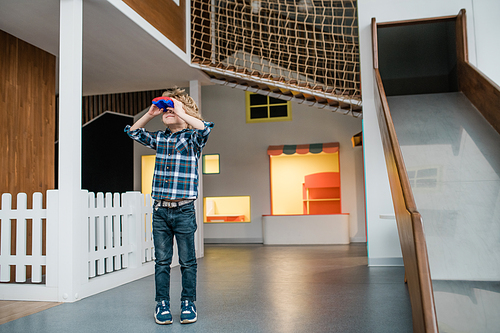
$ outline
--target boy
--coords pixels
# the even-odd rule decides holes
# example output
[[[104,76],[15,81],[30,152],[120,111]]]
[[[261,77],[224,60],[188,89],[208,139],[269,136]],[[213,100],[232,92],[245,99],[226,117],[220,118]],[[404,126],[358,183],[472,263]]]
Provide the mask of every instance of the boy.
[[[196,287],[197,265],[195,253],[194,234],[197,228],[194,205],[193,201],[197,198],[198,176],[198,161],[213,126],[213,123],[203,121],[196,104],[192,98],[176,87],[163,93],[163,96],[172,98],[175,107],[160,109],[153,103],[147,113],[131,126],[127,124],[125,131],[131,138],[146,146],[156,150],[156,159],[153,180],[152,197],[155,201],[153,211],[153,234],[155,250],[155,277],[156,297],[155,321],[159,324],[172,324],[172,318],[170,310],[170,267],[173,251],[173,236],[176,238],[182,277],[181,310],[180,320],[183,324],[196,322],[197,318],[196,308],[194,304],[196,297]],[[150,120],[160,115],[166,127],[166,131],[149,132],[143,128]]]

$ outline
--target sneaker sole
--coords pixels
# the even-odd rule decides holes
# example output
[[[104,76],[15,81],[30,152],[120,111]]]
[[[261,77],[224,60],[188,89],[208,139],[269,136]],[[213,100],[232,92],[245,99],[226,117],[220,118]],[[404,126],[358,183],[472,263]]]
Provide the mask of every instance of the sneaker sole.
[[[172,324],[173,322],[172,320],[168,321],[168,320],[163,322],[159,321],[155,316],[155,322],[158,324],[163,325]]]
[[[180,321],[181,324],[188,324],[193,323],[197,321],[197,318],[195,318],[191,320],[187,319],[185,319]]]

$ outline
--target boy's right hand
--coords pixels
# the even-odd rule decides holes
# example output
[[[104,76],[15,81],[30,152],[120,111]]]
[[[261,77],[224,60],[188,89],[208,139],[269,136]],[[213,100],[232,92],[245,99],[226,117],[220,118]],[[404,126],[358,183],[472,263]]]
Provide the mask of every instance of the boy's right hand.
[[[155,104],[152,104],[148,111],[148,114],[153,117],[155,117],[161,114],[162,114],[162,110],[158,108]]]
[[[155,117],[163,113],[161,109],[159,109],[156,105],[152,104],[147,113],[145,114],[130,127],[130,131],[136,130],[140,128],[144,128],[147,123]]]

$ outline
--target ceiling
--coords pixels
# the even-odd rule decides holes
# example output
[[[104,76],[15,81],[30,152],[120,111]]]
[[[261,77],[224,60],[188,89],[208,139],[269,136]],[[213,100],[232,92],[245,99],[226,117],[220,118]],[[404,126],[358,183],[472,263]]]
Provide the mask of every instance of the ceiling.
[[[202,85],[210,84],[209,76],[187,64],[112,5],[107,0],[84,0],[83,47],[83,95],[89,95],[162,89],[177,85],[186,88],[191,80],[199,80]],[[57,56],[59,47],[59,0],[0,0],[0,29],[14,36]]]

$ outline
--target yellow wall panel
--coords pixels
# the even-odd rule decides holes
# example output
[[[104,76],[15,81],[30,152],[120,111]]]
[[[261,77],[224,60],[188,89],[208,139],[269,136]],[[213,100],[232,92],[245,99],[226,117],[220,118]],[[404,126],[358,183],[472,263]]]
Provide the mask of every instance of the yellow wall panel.
[[[304,176],[307,175],[320,172],[339,172],[339,161],[338,152],[333,154],[322,153],[316,154],[309,153],[302,155],[297,154],[293,155],[287,155],[271,156],[271,173],[272,211],[273,215],[299,215],[303,214],[303,202],[302,185],[304,181]]]
[[[151,194],[152,190],[152,183],[154,171],[155,161],[155,155],[143,155],[141,159],[141,192],[144,194]]]
[[[206,174],[219,174],[220,172],[219,154],[211,154],[209,155],[203,155],[203,173]]]
[[[204,222],[209,222],[207,216],[211,217],[214,220],[211,222],[229,222],[233,219],[239,219],[239,216],[244,216],[243,220],[233,221],[232,222],[251,222],[250,209],[250,196],[230,196],[226,197],[204,197]],[[230,221],[223,221],[228,220]]]

